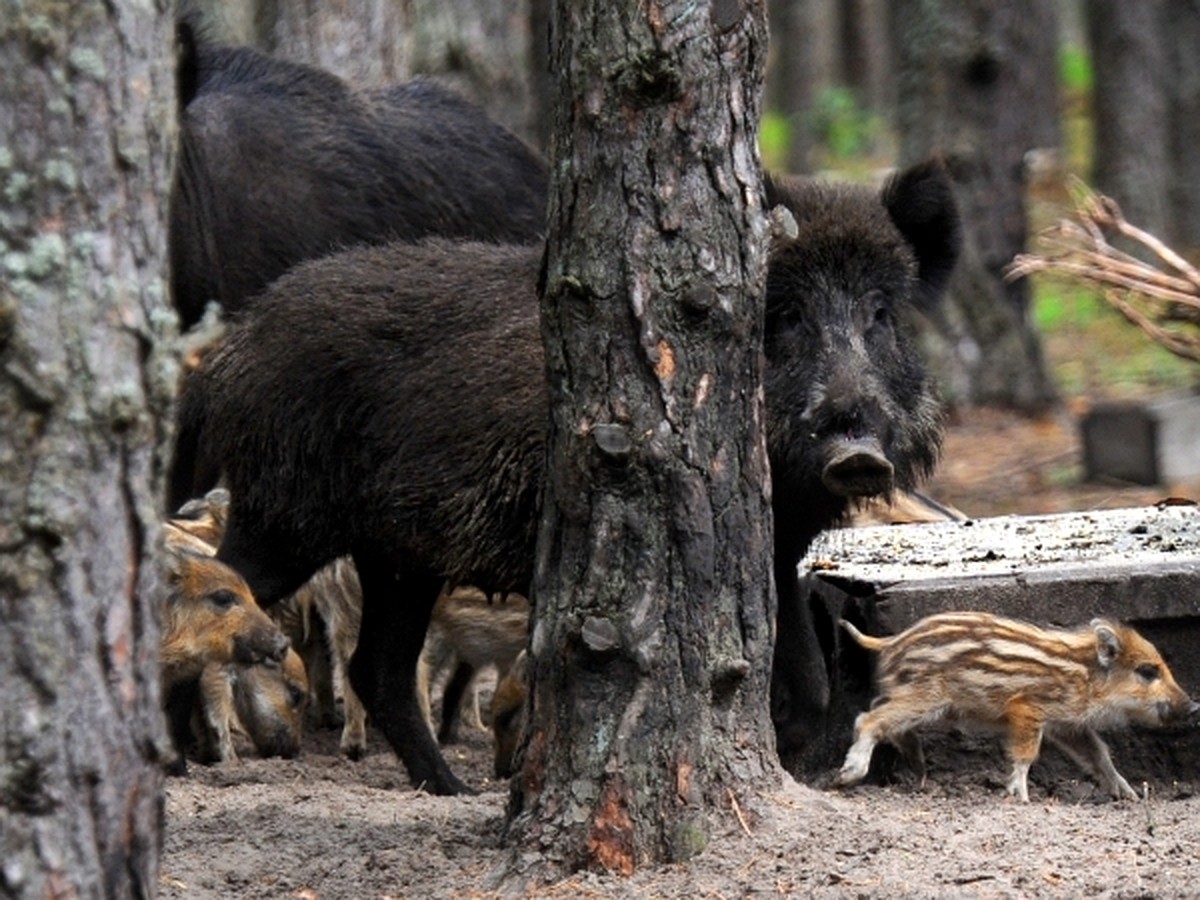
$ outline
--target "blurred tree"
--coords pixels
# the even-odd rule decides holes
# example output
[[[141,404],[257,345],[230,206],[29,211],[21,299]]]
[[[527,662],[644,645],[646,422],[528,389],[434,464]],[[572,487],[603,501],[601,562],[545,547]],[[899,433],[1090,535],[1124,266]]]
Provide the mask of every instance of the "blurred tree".
[[[828,107],[831,103],[848,102],[859,117],[889,118],[894,104],[893,80],[885,3],[881,0],[770,0],[770,54],[768,67],[767,108],[787,124],[788,147],[782,168],[792,173],[810,173],[818,166],[817,151],[828,138]]]
[[[1097,190],[1117,200],[1131,222],[1166,239],[1170,239],[1168,187],[1171,175],[1166,80],[1168,55],[1161,24],[1166,5],[1165,0],[1140,0],[1136,4],[1114,0],[1087,0],[1087,30],[1094,67],[1093,106],[1094,142],[1092,183]]]
[[[531,688],[522,768],[514,782],[509,830],[516,876],[541,878],[588,866],[627,873],[644,863],[684,860],[704,850],[714,818],[780,779],[768,698],[775,611],[761,369],[767,229],[756,144],[766,37],[764,4],[583,0],[555,5],[552,59],[557,78],[550,225],[541,302],[552,410],[548,465],[534,585],[536,599],[530,649]]]
[[[170,4],[111,0],[50,4],[6,3],[0,38],[0,308],[0,687],[0,897],[151,897],[157,889],[162,820],[162,755],[167,751],[158,694],[158,626],[152,601],[162,579],[156,553],[169,408],[176,378],[174,319],[165,300],[165,208],[174,104]]]
[[[533,104],[531,7],[541,0],[523,0],[517,3],[496,3],[491,0],[345,0],[334,5],[313,0],[188,0],[188,5],[201,13],[219,40],[253,46],[283,58],[320,66],[360,86],[380,84],[422,75],[436,76],[486,108],[492,117],[536,145],[542,112]]]
[[[1027,245],[1025,192],[1026,159],[1030,150],[1058,146],[1057,27],[1052,0],[1013,0],[1004,4],[983,0],[895,0],[889,7],[898,71],[898,116],[902,165],[936,154],[945,160],[953,176],[964,222],[964,251],[934,331],[927,333],[929,350],[950,401],[1003,405],[1034,413],[1056,400],[1038,339],[1030,320],[1029,281],[1004,282],[1003,269]]]
[[[1200,155],[1196,151],[1200,137],[1200,6],[1199,0],[1144,0],[1138,3],[1121,3],[1114,0],[1086,0],[1087,31],[1094,64],[1094,118],[1095,134],[1093,187],[1119,202],[1127,219],[1185,252],[1200,253]]]
[[[833,84],[834,68],[831,50],[835,33],[834,6],[832,0],[769,0],[770,45],[767,87],[767,107],[787,124],[787,150],[783,165],[786,171],[801,174],[813,171],[813,151],[814,141],[812,119],[817,93]]]

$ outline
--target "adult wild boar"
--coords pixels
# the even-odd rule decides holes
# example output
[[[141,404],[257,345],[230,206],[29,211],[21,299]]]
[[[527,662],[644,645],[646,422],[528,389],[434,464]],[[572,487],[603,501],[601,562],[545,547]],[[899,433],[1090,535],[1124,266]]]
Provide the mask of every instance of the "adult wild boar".
[[[432,81],[422,80],[359,91],[324,70],[269,57],[250,48],[211,45],[186,21],[179,25],[179,161],[170,199],[169,246],[173,298],[185,328],[197,322],[210,300],[233,312],[293,264],[353,245],[439,234],[489,241],[520,242],[538,238],[544,227],[548,170],[539,156],[477,107]]]
[[[413,687],[416,666],[432,607],[445,582],[527,595],[531,581],[548,412],[536,288],[542,248],[431,241],[357,249],[300,266],[275,283],[186,384],[181,398],[171,500],[177,504],[224,475],[232,497],[227,531],[217,556],[242,572],[262,604],[283,598],[336,556],[352,555],[363,587],[363,620],[350,675],[370,714],[403,759],[414,781],[440,793],[462,790],[423,723]],[[881,191],[795,182],[769,184],[768,200],[788,204],[800,234],[771,255],[766,302],[765,381],[768,450],[774,484],[775,556],[782,605],[797,595],[795,567],[812,537],[846,513],[853,499],[911,485],[935,461],[940,431],[930,385],[896,322],[903,305],[932,301],[944,284],[957,252],[957,219],[947,177],[938,165],[922,164],[897,175]]]

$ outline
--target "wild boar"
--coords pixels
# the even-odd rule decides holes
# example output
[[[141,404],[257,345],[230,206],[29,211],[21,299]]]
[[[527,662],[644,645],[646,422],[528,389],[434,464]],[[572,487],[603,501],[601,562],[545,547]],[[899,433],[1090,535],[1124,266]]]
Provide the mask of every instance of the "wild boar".
[[[280,621],[291,621],[289,634],[295,640],[294,629],[299,625],[303,635],[301,647],[309,658],[327,657],[329,665],[330,689],[334,706],[341,709],[343,724],[339,747],[341,753],[351,759],[362,759],[367,749],[367,713],[350,680],[349,663],[358,642],[362,615],[362,592],[353,563],[349,557],[340,557],[321,569],[282,604],[271,608],[270,613]]]
[[[514,594],[494,600],[481,591],[471,588],[459,588],[442,594],[435,604],[418,668],[418,690],[424,712],[430,722],[430,689],[445,669],[452,670],[442,692],[442,720],[435,733],[439,742],[444,744],[454,741],[456,719],[464,694],[482,670],[495,669],[501,675],[511,667],[515,658],[525,645],[528,633],[529,603],[524,597]],[[476,697],[475,717],[478,724],[479,716]]]
[[[1028,802],[1028,770],[1037,757],[1043,737],[1058,745],[1116,799],[1137,799],[1133,788],[1115,769],[1106,745],[1096,731],[1135,723],[1156,726],[1187,719],[1200,709],[1178,685],[1156,648],[1131,628],[1099,617],[1080,630],[1043,629],[1027,623],[978,612],[958,612],[928,616],[897,635],[884,638],[865,636],[845,620],[840,625],[863,647],[879,653],[876,674],[879,694],[871,709],[857,717],[854,742],[834,782],[840,786],[852,785],[866,776],[875,744],[884,739],[897,747],[925,784],[926,769],[916,727],[941,720],[957,725],[1001,730],[1012,766],[1007,792]]]
[[[245,582],[237,572],[217,559],[186,549],[172,551],[168,579],[169,592],[160,605],[162,621],[160,659],[164,696],[179,682],[198,678],[206,665],[255,664],[268,660],[283,661],[289,642],[256,603]]]
[[[202,760],[236,761],[239,757],[235,744],[235,734],[251,744],[256,755],[262,758],[276,757],[293,758],[299,753],[309,695],[309,685],[304,665],[298,653],[290,647],[281,665],[272,661],[254,665],[208,665],[200,675],[198,701],[194,707],[193,730]]]
[[[322,69],[267,56],[251,48],[214,45],[187,20],[178,25],[179,153],[171,195],[168,235],[173,301],[186,328],[198,321],[211,300],[227,312],[237,311],[270,282],[296,263],[355,245],[438,234],[490,241],[531,241],[543,234],[548,180],[546,163],[517,137],[490,119],[483,110],[427,78],[363,91]]]
[[[522,649],[507,672],[502,673],[492,699],[491,716],[494,739],[494,770],[496,778],[510,778],[515,772],[515,761],[524,726],[524,706],[527,689],[526,683],[528,666],[526,651]]]
[[[338,556],[352,554],[363,593],[363,624],[350,672],[354,688],[416,782],[442,794],[464,790],[426,730],[414,689],[417,663],[433,606],[446,583],[528,596],[532,574],[549,410],[536,294],[541,248],[432,240],[355,249],[300,265],[272,284],[185,383],[180,402],[170,495],[179,503],[225,478],[231,493],[229,525],[217,556],[240,570],[264,606],[277,602]],[[775,575],[780,594],[776,673],[791,682],[791,698],[820,694],[828,679],[797,582],[796,565],[814,536],[846,515],[855,499],[910,487],[934,465],[940,441],[940,410],[928,378],[898,321],[904,306],[932,304],[943,288],[958,251],[958,219],[947,175],[932,162],[899,172],[882,190],[788,182],[768,183],[767,200],[784,204],[797,216],[798,235],[774,249],[768,267],[764,346],[767,449],[771,468]]]

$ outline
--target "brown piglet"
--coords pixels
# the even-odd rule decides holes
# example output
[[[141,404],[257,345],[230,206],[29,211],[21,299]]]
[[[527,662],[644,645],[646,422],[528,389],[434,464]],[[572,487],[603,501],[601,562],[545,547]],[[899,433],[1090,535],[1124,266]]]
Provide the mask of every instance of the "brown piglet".
[[[1028,802],[1028,770],[1038,755],[1043,736],[1061,748],[1117,799],[1136,799],[1136,792],[1116,770],[1098,731],[1133,724],[1157,726],[1187,719],[1200,709],[1178,685],[1156,647],[1130,627],[1099,617],[1079,630],[1045,629],[1023,622],[979,612],[955,612],[928,616],[897,635],[882,638],[865,636],[847,621],[840,624],[862,647],[879,653],[876,676],[878,695],[870,710],[857,716],[854,740],[834,783],[840,787],[856,783],[866,776],[875,744],[887,740],[899,749],[925,784],[924,758],[914,729],[933,722],[997,729],[1005,735],[1007,753],[1013,765],[1007,792]]]

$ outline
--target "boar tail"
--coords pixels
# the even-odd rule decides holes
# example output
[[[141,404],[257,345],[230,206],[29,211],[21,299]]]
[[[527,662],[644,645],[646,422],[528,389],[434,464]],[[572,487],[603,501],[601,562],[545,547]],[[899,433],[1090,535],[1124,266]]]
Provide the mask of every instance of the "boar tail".
[[[843,619],[839,619],[839,624],[858,644],[866,649],[874,651],[882,649],[887,643],[886,639],[865,635],[861,632],[851,623]]]

